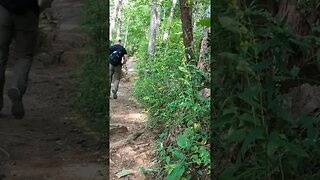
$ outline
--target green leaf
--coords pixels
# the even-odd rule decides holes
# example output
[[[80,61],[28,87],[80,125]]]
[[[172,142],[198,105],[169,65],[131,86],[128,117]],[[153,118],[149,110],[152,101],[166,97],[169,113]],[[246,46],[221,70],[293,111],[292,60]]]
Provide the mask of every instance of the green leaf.
[[[244,128],[242,129],[238,129],[230,133],[229,137],[227,137],[228,142],[237,142],[242,141],[245,137],[246,133],[246,129]]]
[[[170,162],[170,157],[168,156],[166,156],[165,159],[166,164],[169,164]]]
[[[222,27],[223,28],[224,28],[230,31],[235,33],[244,34],[248,33],[248,31],[246,27],[239,22],[232,18],[228,17],[224,16],[226,17],[219,17],[219,21]]]
[[[244,91],[245,92],[239,93],[238,97],[247,103],[255,108],[259,108],[260,110],[260,105],[257,101],[257,95],[258,97],[260,91],[258,86],[252,86],[248,88]]]
[[[169,180],[176,180],[182,177],[182,176],[185,171],[185,167],[180,165],[181,164],[175,164],[174,168],[173,169],[169,175],[168,175],[166,179]]]
[[[316,128],[313,124],[313,119],[307,116],[308,115],[303,115],[299,120],[302,125],[305,129],[307,129],[308,138],[313,139],[315,139],[316,138],[318,133],[317,134],[317,130]]]
[[[297,77],[300,71],[300,68],[296,66],[294,66],[290,71],[290,75],[293,77]]]
[[[178,141],[177,142],[178,146],[182,148],[186,148],[188,145],[188,141],[187,137],[183,135],[179,135],[178,137]]]
[[[204,18],[206,19],[202,19],[198,20],[196,24],[199,26],[199,25],[202,26],[210,27],[210,18]]]
[[[123,169],[125,170],[122,170],[115,175],[119,178],[129,175],[129,174],[133,174],[134,172],[135,171],[128,169],[130,170]]]
[[[299,156],[306,157],[308,157],[308,155],[302,148],[295,144],[288,142],[287,141],[280,138],[277,132],[272,132],[270,135],[269,140],[270,142],[278,145]]]
[[[174,151],[173,153],[176,157],[180,159],[184,159],[185,158],[185,154],[179,151]]]
[[[254,143],[257,139],[263,138],[264,131],[264,127],[259,126],[254,128],[253,128],[249,134],[248,134],[243,143],[241,147],[240,152],[238,155],[238,159],[239,161],[242,156],[243,158],[245,154],[249,148],[250,144]]]
[[[188,73],[187,69],[184,67],[180,67],[182,66],[178,67],[179,70],[185,73]]]

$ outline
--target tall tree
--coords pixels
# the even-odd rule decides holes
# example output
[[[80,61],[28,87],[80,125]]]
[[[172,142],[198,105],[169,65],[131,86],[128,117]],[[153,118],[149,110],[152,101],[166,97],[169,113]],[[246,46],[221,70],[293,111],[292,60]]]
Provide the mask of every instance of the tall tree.
[[[183,36],[183,40],[185,48],[185,55],[188,62],[194,60],[194,56],[193,39],[192,20],[192,6],[189,0],[179,0],[180,4],[180,9],[182,25]]]
[[[156,4],[157,4],[156,0],[151,0],[151,4],[150,21],[150,32],[148,48],[148,53],[150,54],[154,54],[155,50],[156,35],[157,25],[157,19]]]
[[[174,11],[176,6],[177,0],[172,0],[172,4],[169,17],[168,18],[168,23],[165,29],[163,36],[163,40],[167,40],[168,38],[170,27],[174,14]]]
[[[157,26],[156,24],[157,28],[157,30],[160,34],[160,29],[161,21],[162,17],[161,19],[162,5],[162,0],[159,0],[157,8]]]
[[[124,43],[124,47],[126,47],[128,40],[128,34],[130,21],[130,17],[127,21],[127,23],[125,35]]]
[[[122,13],[122,6],[120,6],[119,9],[117,19],[118,24],[117,27],[117,37],[121,37],[121,33],[122,23],[123,20],[121,19],[123,18]]]
[[[196,29],[197,26],[196,26],[198,11],[200,4],[199,6],[200,2],[199,4],[198,0],[196,0],[194,1],[193,16],[193,30],[195,33]]]
[[[118,16],[119,10],[122,4],[122,0],[114,0],[114,8],[113,13],[111,17],[110,25],[110,29],[109,36],[110,40],[112,40],[113,32],[115,31],[116,17]]]

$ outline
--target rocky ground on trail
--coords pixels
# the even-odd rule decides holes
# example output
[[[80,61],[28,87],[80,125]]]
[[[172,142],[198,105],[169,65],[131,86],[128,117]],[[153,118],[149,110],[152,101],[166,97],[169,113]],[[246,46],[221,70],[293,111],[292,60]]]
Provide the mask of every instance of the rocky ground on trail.
[[[78,94],[77,89],[78,77],[73,73],[78,60],[78,55],[82,53],[87,40],[84,35],[80,33],[78,27],[81,8],[84,2],[80,0],[55,0],[52,7],[48,12],[48,17],[42,17],[40,28],[41,29],[39,54],[34,60],[30,74],[28,88],[23,100],[24,100],[26,115],[22,120],[14,119],[10,112],[11,102],[7,96],[7,92],[12,76],[12,69],[15,62],[14,56],[10,57],[6,74],[6,81],[4,99],[4,107],[1,111],[0,120],[0,179],[17,180],[85,180],[93,179],[96,180],[103,180],[107,179],[106,155],[105,142],[96,131],[89,127],[83,127],[84,120],[78,116],[74,115],[72,106],[74,101]]]

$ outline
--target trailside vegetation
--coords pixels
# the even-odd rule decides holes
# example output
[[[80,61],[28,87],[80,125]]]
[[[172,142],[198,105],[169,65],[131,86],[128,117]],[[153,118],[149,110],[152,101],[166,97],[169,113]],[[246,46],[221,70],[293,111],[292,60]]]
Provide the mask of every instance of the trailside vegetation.
[[[210,3],[206,1],[186,1],[180,2],[175,0],[171,1],[151,0],[129,0],[131,1],[112,2],[110,8],[122,15],[114,19],[115,23],[112,28],[115,32],[110,32],[111,42],[117,36],[121,36],[130,55],[134,57],[137,64],[136,69],[138,76],[134,84],[134,95],[149,114],[151,127],[160,130],[156,144],[158,149],[154,158],[155,165],[152,171],[141,169],[144,173],[151,173],[154,179],[166,179],[170,180],[183,179],[205,179],[210,177],[209,125],[210,101],[208,93],[210,86],[210,73],[209,69],[210,61],[209,33],[210,29]],[[118,26],[122,26],[120,35],[117,32]]]
[[[319,167],[320,157],[319,125],[320,117],[319,108],[310,103],[314,97],[312,89],[320,85],[319,70],[320,51],[319,24],[319,1],[306,0],[302,1],[283,1],[222,0],[216,1],[213,7],[213,48],[214,68],[212,72],[213,79],[212,90],[213,106],[212,141],[214,162],[213,171],[217,179],[320,179]],[[304,97],[305,103],[301,105],[299,103],[301,94],[308,85],[308,97]],[[299,87],[299,91],[294,90]]]
[[[87,44],[88,52],[82,59],[81,57],[78,70],[80,78],[79,88],[80,94],[77,105],[79,109],[92,119],[94,119],[98,122],[105,123],[109,106],[108,105],[108,92],[107,87],[108,72],[107,51],[109,44],[107,38],[107,19],[108,15],[106,9],[109,7],[105,1],[95,0],[86,0],[85,5],[83,8],[83,12],[81,24],[82,30],[87,34],[90,39],[88,46]]]

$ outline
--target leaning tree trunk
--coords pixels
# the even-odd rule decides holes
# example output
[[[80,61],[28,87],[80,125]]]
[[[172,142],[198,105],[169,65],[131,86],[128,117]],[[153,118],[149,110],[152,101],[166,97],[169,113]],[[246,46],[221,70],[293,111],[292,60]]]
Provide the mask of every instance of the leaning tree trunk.
[[[156,4],[156,0],[151,0],[151,4],[150,21],[150,32],[148,48],[148,53],[150,54],[154,54],[155,50],[156,33],[157,25],[156,27],[157,23],[157,19]]]
[[[114,29],[115,31],[115,26],[116,18],[118,15],[118,13],[122,3],[122,0],[114,0],[114,9],[113,13],[111,17],[110,26],[109,39],[112,40]]]
[[[172,3],[172,4],[169,17],[168,18],[168,23],[166,28],[165,29],[163,36],[163,40],[167,40],[168,39],[169,31],[171,24],[174,14],[174,11],[176,6],[177,0],[173,0]]]
[[[183,36],[183,40],[185,48],[185,54],[187,62],[195,63],[197,62],[192,62],[190,61],[194,61],[194,55],[193,40],[192,21],[192,10],[191,3],[188,2],[188,0],[179,0],[180,4],[180,9],[182,25]]]

